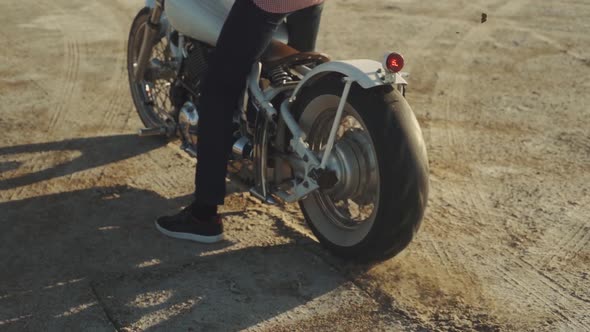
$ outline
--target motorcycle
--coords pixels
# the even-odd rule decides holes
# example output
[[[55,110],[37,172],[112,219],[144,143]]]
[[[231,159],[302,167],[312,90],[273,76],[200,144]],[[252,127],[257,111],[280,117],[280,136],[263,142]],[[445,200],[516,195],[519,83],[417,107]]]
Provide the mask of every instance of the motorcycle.
[[[336,61],[321,53],[297,51],[287,45],[289,38],[286,27],[281,26],[261,60],[253,66],[242,101],[236,106],[234,143],[228,174],[231,180],[247,186],[252,195],[267,204],[298,203],[309,226],[321,244],[335,254],[349,259],[380,260],[394,256],[409,245],[420,226],[427,203],[429,184],[427,154],[420,127],[405,97],[407,83],[402,72],[404,60],[400,53],[388,52],[383,61],[365,60]],[[133,21],[129,35],[127,60],[130,88],[135,107],[145,127],[139,131],[142,136],[161,135],[170,138],[180,138],[182,150],[197,158],[200,86],[207,64],[233,0],[148,0]]]

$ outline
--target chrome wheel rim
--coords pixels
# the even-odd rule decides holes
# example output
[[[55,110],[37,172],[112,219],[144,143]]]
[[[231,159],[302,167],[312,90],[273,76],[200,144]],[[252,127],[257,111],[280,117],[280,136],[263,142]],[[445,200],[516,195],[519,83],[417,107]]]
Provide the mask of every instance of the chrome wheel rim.
[[[331,242],[343,246],[353,246],[364,239],[374,224],[379,205],[380,193],[380,177],[377,156],[370,134],[359,113],[352,105],[346,104],[334,148],[328,162],[327,167],[336,172],[339,180],[335,187],[329,190],[315,192],[302,201],[310,220],[318,231]],[[313,150],[321,157],[328,137],[340,97],[331,95],[323,95],[317,97],[308,104],[300,119],[301,128],[308,134],[308,142]]]

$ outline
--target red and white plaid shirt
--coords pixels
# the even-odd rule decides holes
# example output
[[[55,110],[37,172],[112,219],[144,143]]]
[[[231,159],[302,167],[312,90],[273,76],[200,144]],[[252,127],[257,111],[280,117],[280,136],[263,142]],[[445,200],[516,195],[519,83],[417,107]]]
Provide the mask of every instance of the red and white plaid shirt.
[[[288,13],[292,12],[308,7],[322,3],[325,0],[252,0],[256,5],[265,11],[273,13]]]

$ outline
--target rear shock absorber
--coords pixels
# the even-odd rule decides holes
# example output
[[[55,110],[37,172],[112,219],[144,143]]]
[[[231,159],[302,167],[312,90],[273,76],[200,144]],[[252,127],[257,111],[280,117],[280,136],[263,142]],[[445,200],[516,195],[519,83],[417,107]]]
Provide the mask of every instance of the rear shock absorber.
[[[293,79],[289,74],[282,66],[278,66],[270,71],[270,75],[271,81],[273,85],[280,85],[293,81]]]

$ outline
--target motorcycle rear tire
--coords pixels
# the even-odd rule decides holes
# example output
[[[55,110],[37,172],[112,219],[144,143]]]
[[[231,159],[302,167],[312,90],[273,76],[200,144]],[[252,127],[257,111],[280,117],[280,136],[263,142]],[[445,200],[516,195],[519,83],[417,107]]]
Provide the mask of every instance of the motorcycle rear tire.
[[[370,229],[366,235],[356,243],[343,245],[334,239],[349,230],[338,230],[338,226],[324,224],[329,222],[311,195],[299,203],[308,224],[320,243],[336,255],[349,259],[368,261],[383,260],[394,256],[407,247],[419,229],[427,203],[429,187],[428,175],[429,171],[427,154],[420,127],[410,106],[400,92],[391,86],[382,86],[371,89],[364,89],[355,83],[352,87],[347,103],[347,107],[352,107],[360,116],[366,127],[376,152],[380,180],[377,210]],[[302,90],[293,107],[295,116],[301,121],[303,113],[308,111],[307,107],[317,98],[327,95],[338,97],[334,103],[335,108],[343,89],[342,77],[338,75],[328,75],[316,81]]]

